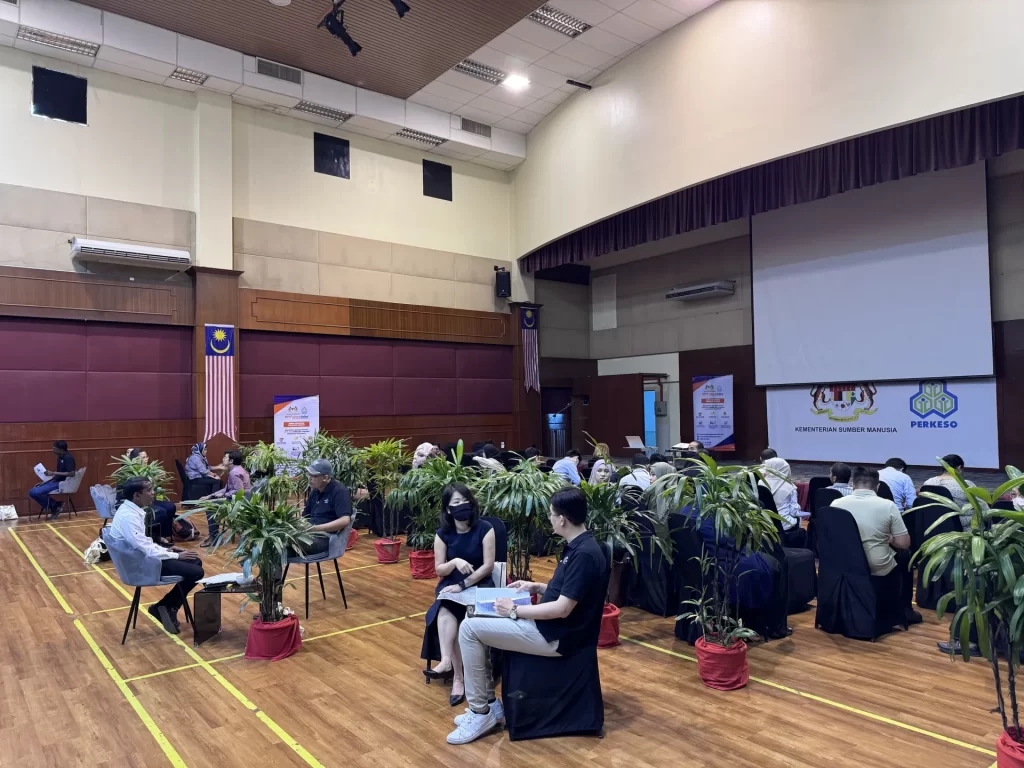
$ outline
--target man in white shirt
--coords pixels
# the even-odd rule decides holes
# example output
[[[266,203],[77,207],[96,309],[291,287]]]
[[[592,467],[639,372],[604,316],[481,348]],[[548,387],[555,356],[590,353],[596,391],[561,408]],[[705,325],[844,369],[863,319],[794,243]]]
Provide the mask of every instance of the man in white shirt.
[[[152,505],[155,497],[154,489],[150,480],[141,476],[126,480],[122,488],[124,501],[115,513],[107,536],[123,542],[133,549],[139,550],[147,556],[161,561],[161,577],[180,576],[182,580],[177,584],[157,603],[149,607],[149,613],[160,621],[166,631],[172,634],[180,634],[180,629],[177,614],[188,594],[204,576],[202,562],[196,554],[177,548],[166,548],[158,545],[145,535],[145,507]]]
[[[906,464],[901,458],[892,458],[887,461],[885,466],[879,473],[880,480],[886,483],[892,493],[894,501],[901,513],[905,512],[912,507],[916,499],[916,491],[913,481],[906,473]]]
[[[652,483],[649,467],[650,461],[644,453],[636,453],[632,461],[632,471],[621,479],[618,484],[620,491],[619,496],[620,502],[625,499],[631,502],[633,509],[639,504],[641,495]]]

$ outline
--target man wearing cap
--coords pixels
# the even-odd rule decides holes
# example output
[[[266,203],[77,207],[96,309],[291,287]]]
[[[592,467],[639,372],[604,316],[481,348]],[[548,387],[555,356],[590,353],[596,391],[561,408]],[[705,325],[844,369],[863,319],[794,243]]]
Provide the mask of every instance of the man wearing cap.
[[[320,459],[311,463],[306,469],[309,479],[310,491],[303,514],[312,523],[312,530],[330,534],[340,532],[350,525],[352,518],[352,511],[350,495],[348,489],[332,477],[333,469],[329,461]],[[305,555],[319,554],[327,551],[329,546],[329,536],[319,536],[300,554]]]

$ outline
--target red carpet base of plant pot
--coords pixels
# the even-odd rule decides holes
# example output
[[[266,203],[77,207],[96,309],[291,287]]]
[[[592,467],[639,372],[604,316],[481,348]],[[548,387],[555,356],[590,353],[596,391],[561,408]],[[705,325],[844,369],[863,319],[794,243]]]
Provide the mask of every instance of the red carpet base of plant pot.
[[[409,554],[410,570],[413,579],[437,579],[434,564],[434,552],[429,550],[420,551],[410,550]]]
[[[619,634],[619,620],[621,613],[620,609],[611,603],[606,603],[604,606],[599,637],[597,644],[599,648],[608,648],[620,645]]]
[[[698,661],[699,676],[706,687],[724,691],[735,690],[746,686],[749,679],[749,669],[746,652],[748,646],[742,641],[738,641],[730,648],[708,643],[701,637],[696,641],[695,648]]]
[[[288,657],[296,652],[302,645],[299,621],[296,615],[292,614],[277,622],[263,623],[257,615],[250,626],[246,643],[245,654],[246,659],[277,661]]]
[[[1010,733],[1003,732],[997,742],[997,768],[1024,768],[1024,745],[1015,741]]]
[[[375,547],[377,554],[378,562],[384,564],[396,563],[399,561],[400,549],[403,542],[399,539],[392,540],[382,539],[378,539],[375,543]]]
[[[347,541],[346,551],[352,549],[358,540],[359,538],[359,533],[357,529],[353,529],[350,534],[348,542]]]

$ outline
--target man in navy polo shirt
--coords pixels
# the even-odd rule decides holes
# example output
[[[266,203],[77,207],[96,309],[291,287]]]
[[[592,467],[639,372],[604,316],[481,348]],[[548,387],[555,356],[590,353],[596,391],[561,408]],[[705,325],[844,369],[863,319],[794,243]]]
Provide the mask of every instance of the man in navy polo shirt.
[[[56,471],[46,471],[45,473],[49,479],[37,485],[29,491],[30,498],[40,505],[43,510],[50,512],[49,519],[55,519],[61,512],[61,505],[48,494],[59,489],[60,481],[75,475],[76,469],[74,457],[70,454],[66,441],[58,440],[52,443],[52,451],[57,457],[57,466]]]
[[[566,540],[567,544],[549,584],[519,581],[510,585],[515,589],[542,596],[539,605],[516,606],[510,599],[496,600],[496,611],[501,618],[473,617],[462,621],[459,640],[465,672],[466,697],[470,708],[467,713],[456,718],[457,728],[446,738],[449,744],[466,744],[486,734],[504,719],[502,705],[495,695],[495,684],[491,674],[489,649],[493,648],[546,657],[569,656],[598,635],[608,581],[608,565],[604,552],[586,527],[587,507],[585,494],[575,487],[557,491],[550,499],[549,518],[555,533]]]
[[[332,477],[334,469],[328,460],[320,459],[311,463],[306,470],[309,479],[310,491],[303,514],[312,523],[312,530],[330,534],[337,533],[343,530],[351,524],[352,516],[351,500],[348,489]],[[289,555],[298,554],[304,556],[319,554],[329,551],[329,536],[319,536],[302,552]]]

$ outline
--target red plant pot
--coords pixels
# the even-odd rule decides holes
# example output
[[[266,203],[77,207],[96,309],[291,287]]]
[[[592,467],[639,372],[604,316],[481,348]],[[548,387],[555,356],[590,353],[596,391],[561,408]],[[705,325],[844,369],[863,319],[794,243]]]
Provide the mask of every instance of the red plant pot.
[[[346,547],[346,551],[352,549],[357,542],[359,538],[359,533],[357,529],[353,529],[350,534]]]
[[[605,603],[603,610],[600,632],[597,644],[599,648],[608,648],[620,645],[619,634],[619,620],[621,613],[620,609],[616,606],[610,603]]]
[[[278,622],[266,623],[262,622],[257,614],[250,625],[244,654],[246,659],[278,661],[294,654],[301,646],[301,636],[298,618],[293,614]]]
[[[378,562],[384,564],[398,563],[402,541],[399,539],[378,539],[375,543],[375,547],[377,554]]]
[[[695,648],[698,661],[698,670],[700,678],[705,686],[713,689],[727,691],[745,687],[749,679],[749,669],[746,652],[748,646],[742,641],[738,641],[729,648],[707,643],[702,636],[696,641]]]
[[[997,742],[997,768],[1024,768],[1024,745],[1015,741],[1012,734],[1004,731],[1001,735]],[[1011,727],[1011,731],[1016,730]]]
[[[434,555],[433,551],[427,550],[422,551],[410,550],[409,554],[410,570],[413,579],[436,579],[437,575],[435,571],[434,562]]]

